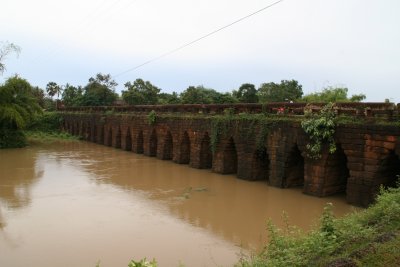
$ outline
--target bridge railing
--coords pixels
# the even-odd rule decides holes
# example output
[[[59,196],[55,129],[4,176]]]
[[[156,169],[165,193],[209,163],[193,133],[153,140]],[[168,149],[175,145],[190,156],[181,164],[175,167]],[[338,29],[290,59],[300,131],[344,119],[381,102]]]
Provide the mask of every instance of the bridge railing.
[[[306,103],[298,102],[294,103],[282,102],[275,102],[266,104],[252,103],[222,104],[181,104],[159,105],[105,106],[93,106],[71,107],[59,107],[58,110],[66,112],[104,113],[108,111],[112,111],[118,113],[148,113],[154,110],[157,113],[181,113],[204,114],[222,114],[228,111],[236,114],[243,113],[251,113],[249,114],[261,113],[295,115],[304,115],[305,111],[309,110],[316,113],[324,107],[327,103]],[[334,107],[335,111],[340,115],[344,114],[347,115],[361,117],[369,117],[373,118],[377,117],[391,120],[399,115],[400,104],[373,102],[364,102],[360,103],[346,102],[337,102]]]

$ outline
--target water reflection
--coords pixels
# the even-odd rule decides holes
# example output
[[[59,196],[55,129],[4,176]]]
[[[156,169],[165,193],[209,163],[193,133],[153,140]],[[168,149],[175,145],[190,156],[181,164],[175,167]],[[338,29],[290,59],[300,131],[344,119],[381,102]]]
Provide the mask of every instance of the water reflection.
[[[6,222],[4,217],[2,214],[4,209],[22,209],[29,205],[31,201],[31,188],[43,175],[43,169],[36,164],[37,156],[37,151],[30,149],[3,149],[0,154],[0,228],[4,227]]]

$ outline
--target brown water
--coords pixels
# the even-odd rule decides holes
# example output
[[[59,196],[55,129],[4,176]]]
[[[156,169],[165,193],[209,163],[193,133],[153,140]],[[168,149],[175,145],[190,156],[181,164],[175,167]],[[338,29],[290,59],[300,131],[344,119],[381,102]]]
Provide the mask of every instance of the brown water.
[[[261,249],[266,239],[266,222],[270,218],[279,226],[283,226],[282,211],[288,212],[290,223],[308,230],[316,222],[326,202],[333,202],[337,217],[354,210],[345,203],[344,196],[329,198],[319,198],[302,195],[301,190],[271,188],[263,182],[250,182],[239,180],[230,175],[219,175],[207,170],[199,170],[165,161],[86,142],[61,142],[51,144],[36,144],[25,149],[0,150],[0,266],[58,266],[95,266],[99,260],[102,266],[126,266],[131,259],[156,258],[160,266],[178,266],[180,262],[188,266],[232,266],[238,259],[238,253]]]

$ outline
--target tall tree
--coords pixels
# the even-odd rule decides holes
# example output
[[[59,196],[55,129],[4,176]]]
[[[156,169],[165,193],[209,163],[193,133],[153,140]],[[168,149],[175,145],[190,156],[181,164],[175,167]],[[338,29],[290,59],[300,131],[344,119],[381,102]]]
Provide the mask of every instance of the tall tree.
[[[110,74],[103,75],[105,74],[98,73],[95,78],[91,77],[88,84],[83,88],[84,92],[81,101],[81,105],[86,106],[101,106],[112,105],[116,99],[117,100],[118,96],[115,92],[115,88],[118,84],[112,79]]]
[[[257,103],[258,101],[257,91],[254,85],[249,83],[244,83],[246,84],[242,84],[238,90],[238,91],[235,92],[236,96],[237,99],[242,103]]]
[[[71,85],[67,83],[64,87],[64,89],[62,93],[62,101],[65,106],[69,107],[76,106],[80,106],[82,103],[83,99],[83,89],[81,86],[77,87]]]
[[[157,87],[152,84],[148,81],[145,81],[139,78],[132,83],[128,82],[123,85],[128,89],[122,91],[122,97],[125,102],[131,105],[143,105],[158,104],[158,96],[161,90]]]
[[[25,137],[21,131],[30,121],[32,121],[37,114],[43,112],[37,101],[33,93],[31,85],[24,79],[17,76],[9,77],[4,84],[0,86],[0,148],[9,147],[17,147],[25,145]]]
[[[56,95],[58,100],[59,96],[62,92],[62,86],[59,86],[57,83],[53,82],[49,82],[46,86],[46,90],[49,96],[52,98]]]
[[[365,99],[367,97],[363,94],[355,95],[348,97],[348,88],[344,87],[334,87],[330,86],[325,88],[320,92],[313,93],[303,96],[303,100],[307,102],[359,102]]]
[[[21,49],[20,47],[12,43],[6,42],[0,42],[0,74],[3,74],[6,69],[4,62],[8,55],[12,53],[16,53],[17,55],[20,53]]]
[[[268,102],[278,102],[295,101],[301,98],[303,94],[302,87],[296,80],[282,80],[280,84],[272,82],[268,83],[263,83],[258,90],[259,101],[263,103]]]

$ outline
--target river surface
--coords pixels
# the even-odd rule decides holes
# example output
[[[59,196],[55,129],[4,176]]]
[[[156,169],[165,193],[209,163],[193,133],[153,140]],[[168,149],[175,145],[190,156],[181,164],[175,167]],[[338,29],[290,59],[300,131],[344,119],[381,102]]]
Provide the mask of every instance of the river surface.
[[[302,194],[300,189],[279,189],[269,186],[264,182],[249,182],[240,180],[231,175],[219,175],[207,170],[199,170],[182,165],[87,142],[67,141],[48,144],[34,144],[27,148],[0,150],[0,265],[5,267],[22,266],[60,267],[83,266],[94,267],[99,262],[101,267],[127,266],[131,259],[155,258],[160,266],[178,266],[182,263],[186,266],[232,266],[238,259],[240,254],[261,249],[266,240],[266,223],[269,218],[278,226],[284,226],[283,212],[288,214],[290,223],[307,230],[317,223],[325,204],[332,201],[336,216],[341,216],[356,209],[346,203],[344,196],[317,198]]]

